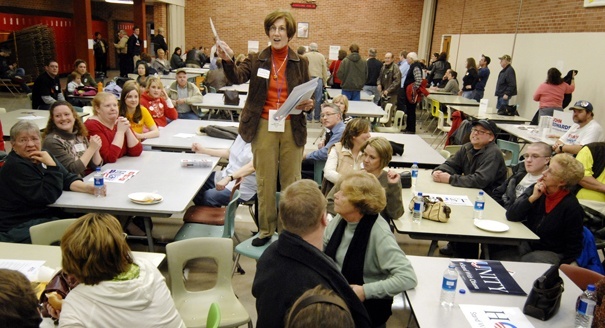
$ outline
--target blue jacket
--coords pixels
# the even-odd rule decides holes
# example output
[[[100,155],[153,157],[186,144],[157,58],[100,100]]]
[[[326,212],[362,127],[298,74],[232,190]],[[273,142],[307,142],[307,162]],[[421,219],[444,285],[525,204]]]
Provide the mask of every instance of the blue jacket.
[[[605,274],[605,271],[599,257],[595,244],[595,240],[593,235],[588,228],[584,227],[583,230],[583,247],[582,252],[576,260],[579,266],[597,272],[601,274]]]
[[[328,157],[328,152],[331,147],[336,143],[340,141],[345,128],[345,123],[341,121],[333,127],[331,131],[333,134],[332,136],[326,145],[320,149],[314,151],[306,155],[306,159],[315,160],[321,160],[326,161]]]

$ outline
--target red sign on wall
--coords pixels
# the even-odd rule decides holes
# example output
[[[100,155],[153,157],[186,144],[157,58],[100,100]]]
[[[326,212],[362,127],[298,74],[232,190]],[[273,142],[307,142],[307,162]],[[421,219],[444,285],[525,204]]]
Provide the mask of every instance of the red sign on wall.
[[[306,9],[316,9],[317,7],[317,5],[313,3],[291,3],[291,7],[293,8]]]

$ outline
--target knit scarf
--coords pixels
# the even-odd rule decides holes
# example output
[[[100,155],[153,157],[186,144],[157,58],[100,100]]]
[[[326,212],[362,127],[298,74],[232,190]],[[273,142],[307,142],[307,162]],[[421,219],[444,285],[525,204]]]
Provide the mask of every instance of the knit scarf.
[[[350,244],[347,250],[342,266],[341,272],[350,284],[364,285],[363,272],[366,253],[372,228],[378,217],[377,213],[376,215],[366,215],[359,221]],[[366,299],[363,303],[372,321],[372,326],[375,327],[383,325],[391,315],[392,298],[384,299]],[[324,252],[336,262],[336,252],[342,240],[347,223],[345,219],[341,219],[324,251]]]

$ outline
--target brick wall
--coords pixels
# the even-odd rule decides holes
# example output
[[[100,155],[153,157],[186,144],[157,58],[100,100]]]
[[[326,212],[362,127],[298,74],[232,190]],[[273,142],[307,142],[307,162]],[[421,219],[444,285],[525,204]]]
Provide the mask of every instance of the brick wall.
[[[369,47],[377,48],[381,59],[386,51],[398,52],[404,49],[416,50],[418,42],[423,3],[423,0],[394,1],[390,0],[356,1],[318,1],[317,9],[298,9],[290,8],[291,0],[267,1],[259,1],[223,0],[218,7],[216,1],[198,0],[187,0],[185,14],[186,48],[189,49],[194,46],[210,46],[212,42],[212,34],[208,17],[212,18],[220,36],[238,53],[247,53],[247,40],[258,40],[261,48],[266,47],[268,39],[264,32],[263,23],[264,17],[273,10],[281,8],[292,12],[297,22],[309,22],[309,39],[300,39],[295,36],[290,43],[292,49],[314,42],[318,43],[320,52],[327,56],[329,45],[339,45],[346,50],[351,43],[358,43],[361,48],[361,54],[365,56]]]
[[[605,7],[583,8],[583,0],[551,0],[547,1],[495,0],[478,2],[469,0],[439,0],[435,20],[435,26],[431,52],[438,52],[440,48],[442,35],[451,34],[506,34],[515,33],[518,27],[518,33],[555,33],[578,32],[605,32]]]
[[[153,10],[153,16],[152,20],[154,23],[156,31],[158,27],[163,27],[165,31],[164,35],[166,36],[167,34],[167,4],[163,3],[154,3]]]

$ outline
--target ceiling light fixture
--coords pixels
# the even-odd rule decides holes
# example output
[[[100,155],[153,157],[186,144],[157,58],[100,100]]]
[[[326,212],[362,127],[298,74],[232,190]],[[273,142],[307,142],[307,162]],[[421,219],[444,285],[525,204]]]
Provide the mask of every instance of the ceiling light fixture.
[[[133,1],[131,0],[105,0],[105,2],[110,3],[123,4],[127,4],[132,5],[133,3]]]

